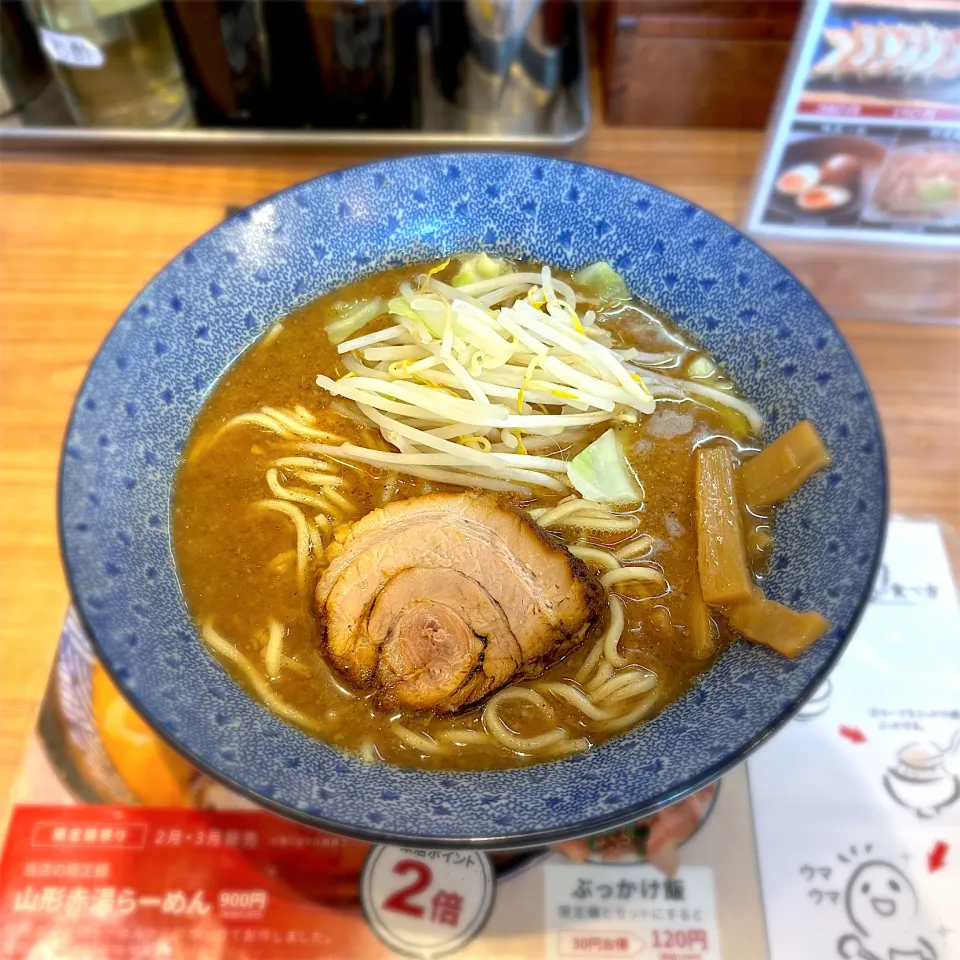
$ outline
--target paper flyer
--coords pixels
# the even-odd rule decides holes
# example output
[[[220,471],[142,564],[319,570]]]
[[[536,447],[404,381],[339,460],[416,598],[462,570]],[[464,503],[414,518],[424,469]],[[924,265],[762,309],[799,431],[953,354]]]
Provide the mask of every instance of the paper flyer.
[[[882,572],[862,623],[832,676],[785,730],[747,762],[771,960],[804,960],[835,957],[863,960],[960,960],[960,610],[940,532],[936,525],[895,522],[890,525]]]

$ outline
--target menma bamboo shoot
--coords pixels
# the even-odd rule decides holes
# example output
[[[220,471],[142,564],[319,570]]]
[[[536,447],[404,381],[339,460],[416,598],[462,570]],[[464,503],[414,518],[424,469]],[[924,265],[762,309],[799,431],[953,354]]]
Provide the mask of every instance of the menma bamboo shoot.
[[[738,478],[745,504],[752,509],[762,509],[782,501],[791,495],[813,474],[829,464],[830,457],[814,425],[806,419],[795,426],[764,448],[760,453],[744,462],[738,470]]]
[[[710,605],[727,605],[744,601],[753,596],[754,584],[748,564],[741,515],[735,487],[733,453],[727,445],[697,450],[696,475],[698,562],[699,578],[703,600]]]
[[[777,602],[758,596],[736,605],[729,610],[727,620],[729,626],[746,639],[769,646],[783,655],[792,658],[803,652],[826,632],[830,623],[818,612],[796,612]]]
[[[718,630],[702,597],[699,582],[695,577],[690,586],[688,601],[688,615],[687,620],[691,641],[692,653],[698,659],[707,659],[715,654],[717,646]]]

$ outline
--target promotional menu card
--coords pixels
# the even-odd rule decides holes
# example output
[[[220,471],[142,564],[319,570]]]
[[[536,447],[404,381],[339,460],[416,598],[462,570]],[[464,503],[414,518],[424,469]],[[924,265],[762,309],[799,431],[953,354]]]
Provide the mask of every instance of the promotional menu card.
[[[748,218],[747,230],[759,237],[840,240],[960,249],[960,2],[952,0],[819,0],[809,3],[773,125]]]
[[[110,687],[75,619],[68,618],[47,701],[22,767],[0,868],[0,958],[7,960],[295,960],[412,957],[689,960],[960,960],[960,609],[940,531],[935,524],[894,521],[889,529],[881,575],[860,627],[831,677],[788,725],[720,785],[629,828],[557,847],[504,854],[375,846],[307,828],[262,811],[170,753]],[[698,810],[677,857],[657,852],[656,831],[674,828]]]

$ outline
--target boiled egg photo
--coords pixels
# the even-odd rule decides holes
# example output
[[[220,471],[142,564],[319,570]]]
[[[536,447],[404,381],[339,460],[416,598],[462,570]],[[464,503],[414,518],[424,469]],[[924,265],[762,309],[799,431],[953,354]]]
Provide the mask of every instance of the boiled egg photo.
[[[823,185],[806,190],[797,197],[796,202],[798,207],[805,212],[827,212],[841,207],[849,202],[851,198],[851,192],[847,189],[839,186]]]
[[[796,197],[814,187],[820,182],[821,176],[820,168],[815,164],[807,163],[795,166],[782,173],[776,181],[776,189],[781,193]]]

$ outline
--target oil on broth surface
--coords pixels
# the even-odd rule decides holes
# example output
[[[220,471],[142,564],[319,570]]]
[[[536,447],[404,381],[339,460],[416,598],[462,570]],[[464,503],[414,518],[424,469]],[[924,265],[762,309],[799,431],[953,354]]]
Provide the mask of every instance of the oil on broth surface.
[[[371,430],[337,412],[341,404],[314,383],[318,372],[337,377],[345,372],[323,326],[342,304],[392,296],[402,281],[415,282],[424,265],[379,274],[314,301],[273,328],[232,366],[210,395],[197,420],[181,466],[174,495],[173,536],[178,569],[187,604],[199,623],[208,622],[252,662],[261,664],[271,618],[286,627],[284,651],[299,667],[282,671],[270,684],[282,698],[315,721],[320,738],[352,752],[371,744],[382,759],[399,764],[450,769],[504,768],[543,760],[476,743],[453,746],[438,755],[426,755],[399,740],[390,729],[393,719],[430,736],[451,728],[481,730],[481,705],[455,717],[378,710],[370,693],[356,691],[327,665],[319,649],[320,627],[312,605],[316,576],[297,586],[294,527],[288,517],[254,506],[271,495],[263,477],[276,458],[299,454],[298,443],[249,425],[217,433],[230,418],[267,406],[291,409],[301,405],[316,418],[314,425],[358,443],[371,440]],[[641,559],[662,569],[667,589],[624,597],[627,621],[619,648],[628,660],[658,674],[657,709],[679,696],[716,658],[698,659],[689,614],[697,576],[696,517],[693,451],[706,440],[728,438],[739,450],[756,450],[760,445],[733,413],[690,401],[659,400],[655,414],[618,428],[623,448],[645,492],[638,532],[653,537],[652,551]],[[628,306],[606,322],[621,345],[647,351],[680,350],[679,366],[704,355],[665,320],[653,320]],[[340,490],[359,506],[359,516],[382,504],[385,479],[394,478],[397,500],[449,487],[375,470],[348,467]],[[502,715],[517,732],[529,737],[544,731],[542,716],[523,703],[506,706]],[[556,716],[593,746],[617,734],[594,731],[581,713],[561,701],[555,707]],[[546,671],[542,679],[572,679],[593,644],[590,637],[580,648]],[[758,516],[746,531],[758,562],[768,520]],[[614,547],[627,535],[582,532],[581,544]],[[609,426],[587,429],[565,456],[572,456]],[[537,507],[555,504],[558,494],[537,497]],[[720,651],[729,638],[721,625]],[[228,662],[230,673],[250,688]]]

